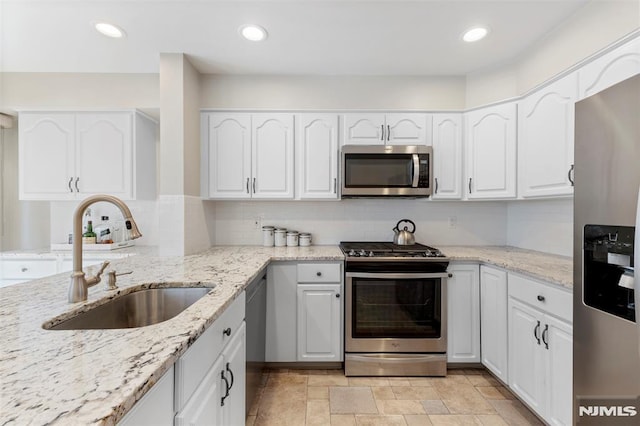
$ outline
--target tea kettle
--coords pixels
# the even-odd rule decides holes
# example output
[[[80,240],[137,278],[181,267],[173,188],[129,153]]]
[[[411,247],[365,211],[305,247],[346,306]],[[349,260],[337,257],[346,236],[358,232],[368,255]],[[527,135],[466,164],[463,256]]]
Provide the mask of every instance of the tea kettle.
[[[415,223],[408,219],[401,219],[392,230],[395,232],[393,243],[399,245],[415,245],[415,240],[414,233],[416,229]],[[410,232],[405,225],[401,231],[399,227],[402,222],[406,222],[412,225],[412,229]]]

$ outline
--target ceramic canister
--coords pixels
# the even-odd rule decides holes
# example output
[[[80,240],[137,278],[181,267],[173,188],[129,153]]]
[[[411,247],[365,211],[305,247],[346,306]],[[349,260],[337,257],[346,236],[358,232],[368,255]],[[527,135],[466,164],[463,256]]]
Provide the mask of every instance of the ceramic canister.
[[[299,240],[299,233],[296,231],[290,231],[286,233],[287,246],[298,246]]]
[[[310,246],[311,244],[311,234],[309,233],[300,233],[299,236],[299,245],[302,246]]]
[[[286,228],[275,228],[274,232],[275,236],[275,246],[278,247],[282,247],[286,246],[287,241],[286,236],[287,231]]]
[[[262,227],[263,239],[263,246],[268,247],[274,246],[275,241],[274,228],[273,226],[264,226]]]

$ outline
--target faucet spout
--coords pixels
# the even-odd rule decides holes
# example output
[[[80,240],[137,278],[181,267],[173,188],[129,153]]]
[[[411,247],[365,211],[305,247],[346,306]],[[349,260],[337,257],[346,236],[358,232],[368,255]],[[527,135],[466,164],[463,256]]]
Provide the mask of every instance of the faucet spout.
[[[91,205],[97,202],[108,202],[118,207],[124,217],[126,227],[130,232],[130,239],[135,239],[142,236],[133,218],[130,210],[126,204],[118,198],[110,195],[102,194],[98,194],[87,198],[80,203],[76,209],[73,218],[73,272],[71,276],[71,281],[69,289],[69,302],[74,303],[87,300],[88,290],[88,286],[97,284],[100,280],[100,273],[97,276],[85,278],[85,274],[82,269],[82,216],[85,210]]]

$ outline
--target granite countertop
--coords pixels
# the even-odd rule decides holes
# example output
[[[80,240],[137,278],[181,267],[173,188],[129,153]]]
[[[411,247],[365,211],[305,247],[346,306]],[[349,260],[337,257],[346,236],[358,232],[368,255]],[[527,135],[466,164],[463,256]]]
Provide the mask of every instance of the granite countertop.
[[[0,289],[0,313],[3,344],[0,349],[0,423],[4,425],[27,424],[114,424],[141,398],[253,279],[263,273],[270,261],[343,260],[343,255],[337,246],[324,246],[269,248],[250,246],[213,247],[199,254],[182,257],[158,257],[149,253],[113,261],[111,266],[121,272],[132,270],[134,274],[118,277],[118,292],[106,292],[103,283],[91,288],[87,302],[71,304],[66,301],[70,276],[66,273]],[[49,331],[42,328],[45,323],[57,322],[121,294],[130,292],[142,286],[193,286],[214,287],[212,291],[173,319],[154,325],[135,329],[68,331]],[[450,247],[441,248],[454,261],[477,261],[502,267],[571,288],[571,259],[508,247]]]

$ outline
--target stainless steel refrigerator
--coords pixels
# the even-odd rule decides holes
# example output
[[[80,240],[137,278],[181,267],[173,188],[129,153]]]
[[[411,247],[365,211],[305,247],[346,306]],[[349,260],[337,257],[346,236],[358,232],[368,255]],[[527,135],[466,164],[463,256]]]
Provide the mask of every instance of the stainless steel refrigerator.
[[[640,287],[633,268],[639,261],[639,250],[634,250],[634,243],[638,240],[638,203],[640,183],[640,74],[575,104],[574,268],[574,314],[573,423],[580,425],[640,425],[640,344],[637,320],[640,316]]]

